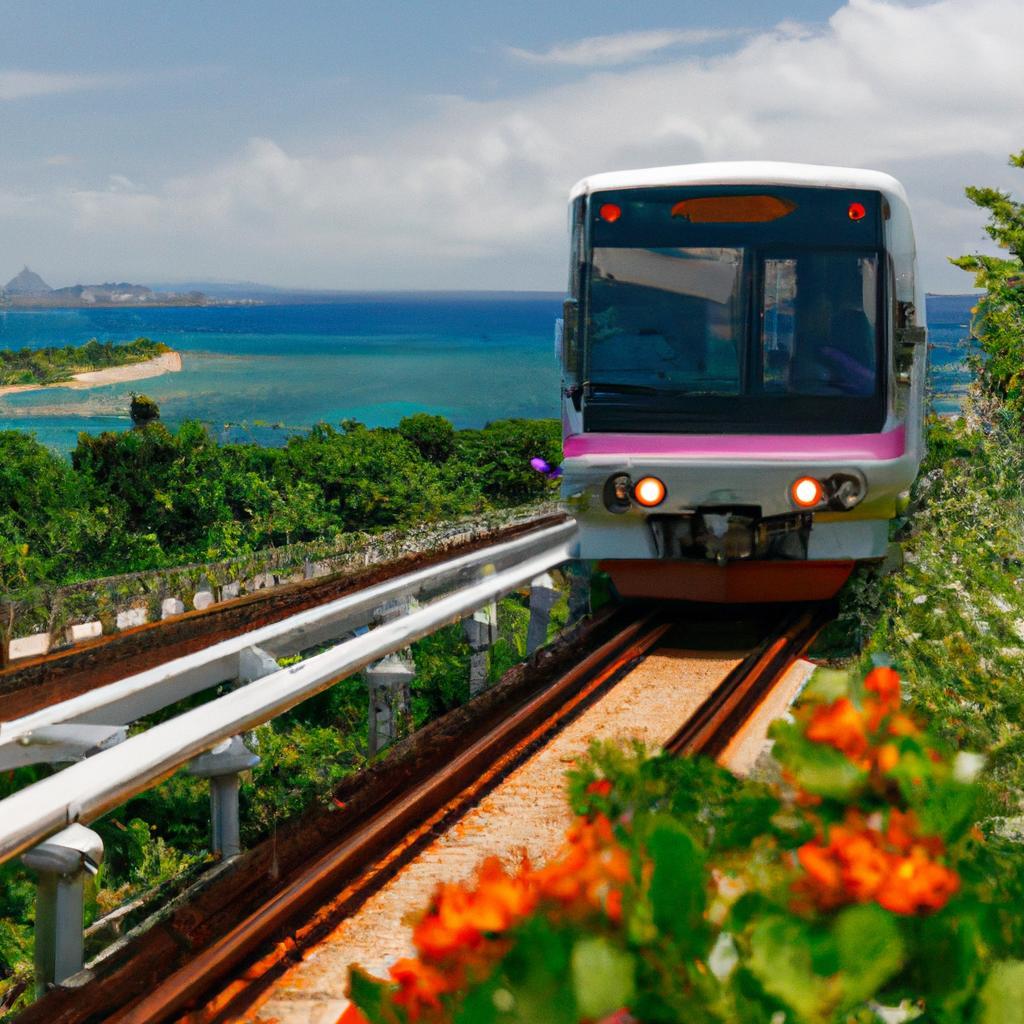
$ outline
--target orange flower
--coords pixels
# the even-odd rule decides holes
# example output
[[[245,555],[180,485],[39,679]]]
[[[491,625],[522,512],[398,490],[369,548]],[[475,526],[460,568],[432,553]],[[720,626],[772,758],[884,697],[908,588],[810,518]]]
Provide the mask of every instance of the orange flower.
[[[892,715],[888,723],[887,729],[890,734],[897,737],[914,736],[919,733],[919,729],[917,725],[911,717],[902,713],[898,713]]]
[[[420,954],[432,959],[442,959],[458,951],[465,945],[474,943],[480,937],[476,931],[453,928],[436,913],[430,913],[414,927],[413,941]]]
[[[877,895],[878,903],[892,912],[902,914],[922,913],[941,909],[959,888],[959,877],[954,871],[928,858],[923,849],[915,848],[909,856],[895,859],[896,863]]]
[[[867,822],[860,813],[850,810],[844,824],[831,827],[827,843],[812,840],[797,850],[798,859],[806,874],[796,887],[808,893],[818,907],[831,910],[846,903],[875,901],[894,912],[909,914],[926,912],[942,907],[959,886],[958,875],[932,858],[942,854],[944,846],[939,837],[918,835],[914,813],[892,808],[884,833]]]
[[[806,730],[806,737],[813,742],[829,745],[841,751],[853,760],[859,761],[868,749],[868,742],[863,718],[858,710],[848,698],[842,698],[832,703],[816,708]]]
[[[592,782],[587,786],[585,792],[588,794],[606,797],[611,793],[613,786],[610,780],[606,779],[600,779]]]
[[[867,902],[873,898],[889,871],[889,858],[875,843],[870,833],[862,833],[850,835],[845,833],[835,837],[833,844],[842,867],[843,886],[854,902]]]
[[[883,773],[888,773],[898,764],[900,755],[899,750],[895,744],[888,743],[883,745],[877,749],[876,756],[876,764],[879,770]]]
[[[406,1009],[411,1021],[417,1021],[424,1010],[430,1009],[434,1010],[441,1009],[440,996],[449,989],[444,975],[435,969],[417,960],[408,958],[397,961],[390,969],[391,978],[398,983],[398,991],[394,997],[394,1002]]]
[[[878,703],[887,714],[896,711],[900,708],[901,691],[899,674],[889,667],[879,667],[872,670],[864,679],[864,686],[865,690],[876,695]]]
[[[439,887],[429,913],[415,928],[413,938],[419,952],[429,958],[442,959],[464,948],[476,948],[487,935],[505,931],[533,909],[537,896],[537,886],[531,875],[528,863],[524,863],[516,876],[506,872],[499,859],[494,857],[486,859],[478,871],[476,888],[472,890],[459,885],[444,884]]]
[[[613,923],[617,924],[621,923],[623,915],[622,900],[622,890],[613,888],[609,890],[605,902],[605,910],[609,918]]]
[[[816,902],[823,907],[839,905],[843,902],[841,885],[842,881],[841,869],[831,850],[814,841],[802,845],[797,851],[798,860],[808,876],[809,886]]]
[[[498,858],[492,857],[485,860],[478,873],[478,885],[476,896],[479,912],[483,916],[489,914],[496,919],[500,919],[500,923],[490,927],[480,927],[484,931],[505,930],[518,919],[531,911],[536,901],[536,891],[529,879],[529,865],[525,864],[519,875],[511,875],[507,873]]]

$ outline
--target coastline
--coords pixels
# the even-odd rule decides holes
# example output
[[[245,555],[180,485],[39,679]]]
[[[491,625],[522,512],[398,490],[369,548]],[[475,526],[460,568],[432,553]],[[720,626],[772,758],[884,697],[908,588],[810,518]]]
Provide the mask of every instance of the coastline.
[[[179,372],[182,368],[182,361],[180,353],[171,351],[142,362],[76,373],[68,380],[45,384],[0,385],[0,397],[18,393],[57,388],[84,389],[118,383],[123,383],[146,379],[172,372]]]

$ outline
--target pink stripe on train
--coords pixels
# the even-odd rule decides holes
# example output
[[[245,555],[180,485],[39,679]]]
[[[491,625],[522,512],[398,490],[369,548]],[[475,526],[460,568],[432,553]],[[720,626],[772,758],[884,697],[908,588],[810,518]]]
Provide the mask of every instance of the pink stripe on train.
[[[565,438],[563,447],[565,458],[604,455],[666,457],[689,459],[735,459],[760,458],[794,461],[825,458],[831,461],[844,460],[887,460],[899,458],[906,452],[905,425],[885,433],[838,435],[713,435],[601,433],[573,434]]]

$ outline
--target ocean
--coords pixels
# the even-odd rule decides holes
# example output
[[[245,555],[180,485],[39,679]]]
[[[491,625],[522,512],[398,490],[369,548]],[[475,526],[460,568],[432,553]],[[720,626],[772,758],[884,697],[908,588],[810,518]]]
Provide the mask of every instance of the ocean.
[[[553,324],[560,311],[560,294],[510,293],[494,295],[357,295],[333,303],[274,305],[97,309],[0,310],[0,347],[41,347],[83,343],[91,339],[126,341],[142,336],[164,342],[182,354],[183,371],[141,381],[82,390],[58,388],[0,396],[0,429],[29,429],[46,445],[67,453],[75,446],[78,433],[127,429],[131,391],[146,393],[160,404],[163,420],[172,427],[187,419],[201,419],[218,439],[277,444],[320,421],[334,424],[353,418],[372,426],[394,426],[404,416],[420,411],[445,415],[458,427],[475,427],[503,417],[557,417],[559,377],[553,349]],[[933,296],[927,302],[936,411],[956,411],[969,378],[963,363],[973,296]]]

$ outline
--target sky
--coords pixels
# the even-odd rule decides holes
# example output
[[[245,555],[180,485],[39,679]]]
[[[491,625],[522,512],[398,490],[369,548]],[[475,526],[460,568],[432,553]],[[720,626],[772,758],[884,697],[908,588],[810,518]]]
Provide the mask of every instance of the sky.
[[[969,291],[972,279],[946,262],[947,255],[994,250],[984,233],[984,216],[963,197],[966,183],[1024,192],[1024,174],[1007,166],[1008,154],[1024,148],[1024,80],[1018,45],[1024,33],[1023,0],[946,0],[910,3],[887,0],[725,0],[639,0],[616,6],[545,0],[406,1],[131,0],[0,1],[0,284],[27,263],[53,286],[100,282],[256,281],[280,286],[343,289],[562,289],[566,274],[566,196],[576,179],[603,171],[710,160],[775,159],[882,169],[903,180],[911,199],[925,288],[938,292]]]

